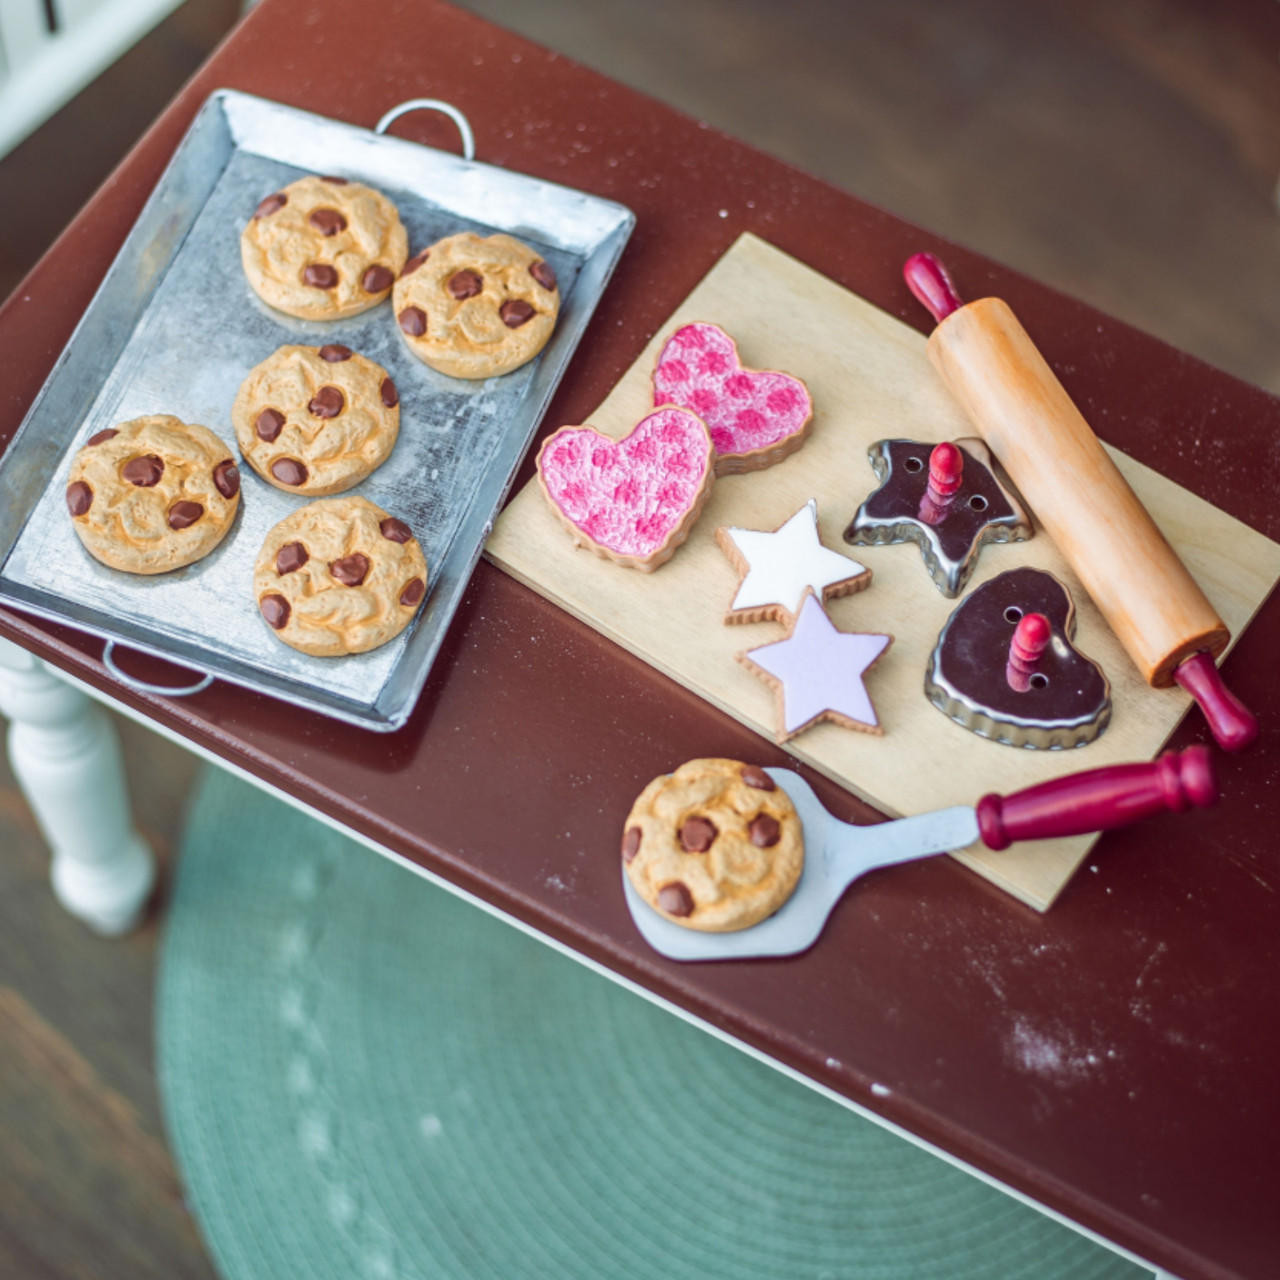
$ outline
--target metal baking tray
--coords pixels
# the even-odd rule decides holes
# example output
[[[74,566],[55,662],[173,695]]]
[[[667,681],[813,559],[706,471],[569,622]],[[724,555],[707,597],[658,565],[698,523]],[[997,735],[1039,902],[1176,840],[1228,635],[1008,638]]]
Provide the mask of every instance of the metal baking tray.
[[[498,509],[635,223],[632,211],[614,202],[241,93],[215,92],[200,110],[5,455],[0,460],[0,598],[25,610],[370,729],[392,730],[404,724],[423,686]],[[411,524],[429,566],[429,596],[411,628],[380,650],[339,658],[310,658],[278,642],[260,619],[252,591],[253,564],[267,529],[306,500],[275,489],[242,464],[242,500],[233,530],[214,553],[187,568],[149,578],[112,571],[87,555],[71,527],[63,498],[71,457],[95,431],[142,414],[166,413],[211,427],[239,460],[229,408],[248,371],[282,344],[341,342],[387,367],[401,394],[401,430],[391,459],[353,490]],[[355,318],[322,323],[296,320],[266,308],[246,285],[240,262],[238,236],[262,196],[312,172],[335,173],[376,186],[396,203],[409,234],[411,253],[454,231],[507,232],[535,247],[556,270],[561,290],[560,320],[548,345],[533,362],[501,378],[469,383],[436,373],[406,351],[387,302]],[[469,127],[447,104],[436,104],[456,118],[470,152]]]

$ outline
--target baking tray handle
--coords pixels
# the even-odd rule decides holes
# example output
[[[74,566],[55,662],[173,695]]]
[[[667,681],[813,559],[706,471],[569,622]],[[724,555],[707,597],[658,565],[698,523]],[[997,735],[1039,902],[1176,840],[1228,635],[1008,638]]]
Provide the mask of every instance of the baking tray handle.
[[[475,159],[475,144],[473,132],[466,116],[456,107],[446,101],[426,98],[416,98],[401,103],[391,109],[380,118],[374,127],[374,133],[383,135],[394,121],[404,115],[416,110],[435,110],[449,117],[457,127],[461,137],[463,156],[468,162]]]
[[[115,641],[109,639],[105,642],[101,661],[116,679],[136,691],[170,697],[185,697],[201,692],[212,684],[214,679],[213,674],[205,673],[202,678],[192,685],[173,687],[153,684],[129,675],[120,668],[114,658]]]

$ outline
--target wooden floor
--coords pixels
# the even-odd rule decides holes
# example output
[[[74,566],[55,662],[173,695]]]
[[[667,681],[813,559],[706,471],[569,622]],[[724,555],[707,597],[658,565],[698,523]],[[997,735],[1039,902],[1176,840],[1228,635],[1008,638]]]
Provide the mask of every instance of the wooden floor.
[[[1067,6],[1017,0],[646,0],[469,0],[468,6],[800,165],[891,211],[1078,295],[1248,380],[1280,393],[1280,210],[1280,7],[1271,0],[1078,0]],[[10,775],[0,763],[0,1276],[37,1280],[203,1277],[213,1274],[182,1204],[159,1120],[152,1061],[151,1000],[157,933],[155,921],[126,941],[97,941],[58,910],[47,889],[47,856]],[[235,0],[190,0],[182,9],[0,166],[0,295],[6,294],[235,18]],[[123,732],[140,826],[165,860],[171,856],[194,766],[183,754],[129,725]]]

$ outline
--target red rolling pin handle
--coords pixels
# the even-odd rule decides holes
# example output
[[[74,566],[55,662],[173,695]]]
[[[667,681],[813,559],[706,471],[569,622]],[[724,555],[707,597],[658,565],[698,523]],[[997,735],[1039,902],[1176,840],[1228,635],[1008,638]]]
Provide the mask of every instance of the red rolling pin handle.
[[[1208,748],[1196,745],[1180,752],[1167,752],[1152,763],[1112,766],[1070,775],[1003,797],[993,793],[982,797],[975,809],[981,840],[991,849],[1000,851],[1016,841],[1076,835],[1120,827],[1166,810],[1180,812],[1214,803],[1219,795]]]
[[[929,310],[936,322],[940,322],[963,305],[943,264],[932,254],[920,252],[907,259],[903,267],[903,277],[913,295]]]
[[[1227,751],[1240,751],[1257,739],[1259,729],[1258,720],[1226,686],[1211,656],[1205,653],[1199,653],[1183,661],[1174,671],[1174,679],[1199,705],[1217,743]]]

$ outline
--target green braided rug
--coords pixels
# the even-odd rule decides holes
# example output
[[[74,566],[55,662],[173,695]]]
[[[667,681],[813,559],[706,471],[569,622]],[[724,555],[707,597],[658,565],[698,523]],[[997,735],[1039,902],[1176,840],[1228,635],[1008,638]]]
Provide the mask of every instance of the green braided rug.
[[[993,1280],[1107,1280],[1148,1274],[238,781],[211,770],[197,790],[169,913],[158,991],[158,1058],[166,1121],[189,1201],[216,1264],[229,1280],[755,1280]]]

